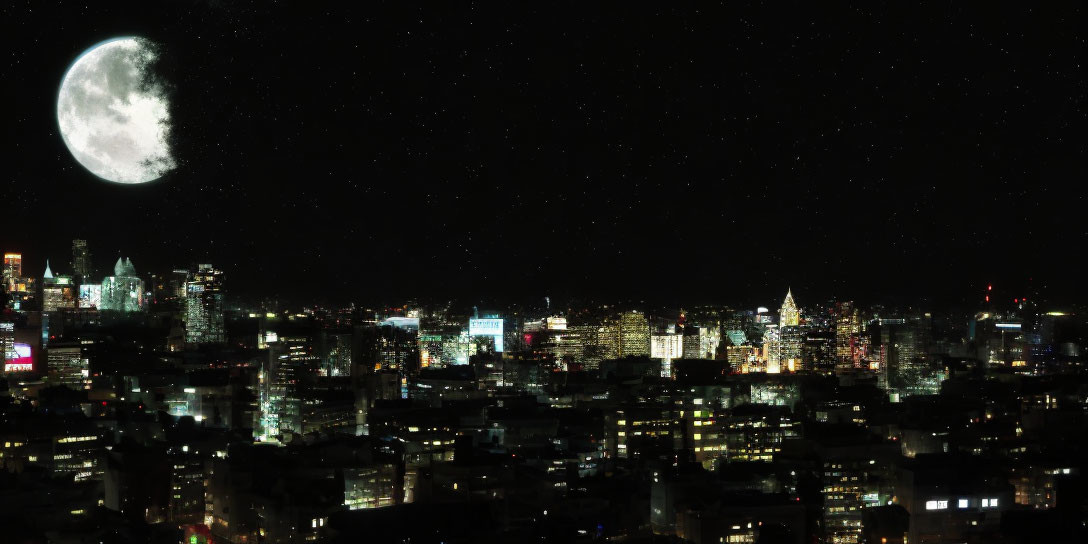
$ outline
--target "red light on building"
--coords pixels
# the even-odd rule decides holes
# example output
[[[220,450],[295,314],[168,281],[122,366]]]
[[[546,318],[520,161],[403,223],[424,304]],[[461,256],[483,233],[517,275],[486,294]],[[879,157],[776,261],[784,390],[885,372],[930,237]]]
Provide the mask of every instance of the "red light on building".
[[[985,302],[989,302],[990,300],[990,299],[989,295],[986,295],[985,300]]]
[[[987,289],[988,291],[992,291],[992,285],[988,285]]]

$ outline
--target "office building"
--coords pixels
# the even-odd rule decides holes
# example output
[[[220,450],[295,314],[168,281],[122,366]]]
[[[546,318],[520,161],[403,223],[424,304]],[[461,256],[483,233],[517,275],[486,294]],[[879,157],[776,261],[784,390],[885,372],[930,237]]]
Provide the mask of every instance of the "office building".
[[[101,303],[99,307],[101,310],[127,313],[144,311],[144,283],[142,279],[137,277],[135,268],[129,259],[119,258],[114,268],[114,275],[105,277],[101,286]]]
[[[185,288],[185,318],[186,342],[192,344],[215,344],[225,342],[224,319],[224,292],[222,284],[222,271],[215,268],[210,264],[200,264],[190,275]]]

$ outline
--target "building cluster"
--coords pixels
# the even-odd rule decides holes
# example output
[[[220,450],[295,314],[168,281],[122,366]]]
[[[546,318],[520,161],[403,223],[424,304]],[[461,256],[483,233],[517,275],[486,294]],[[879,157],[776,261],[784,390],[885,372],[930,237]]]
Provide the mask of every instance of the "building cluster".
[[[4,361],[0,392],[0,501],[15,542],[180,542],[184,543],[405,542],[577,542],[812,543],[1075,542],[1088,540],[1086,327],[1079,313],[1015,296],[1004,302],[990,287],[970,311],[940,313],[831,301],[800,305],[790,290],[776,310],[706,306],[678,309],[596,304],[487,309],[408,303],[398,306],[283,309],[271,302],[249,305],[229,300],[225,273],[209,263],[141,276],[129,258],[117,259],[110,276],[96,276],[86,241],[75,240],[68,270],[44,261],[28,267],[17,252],[5,253],[0,338]]]

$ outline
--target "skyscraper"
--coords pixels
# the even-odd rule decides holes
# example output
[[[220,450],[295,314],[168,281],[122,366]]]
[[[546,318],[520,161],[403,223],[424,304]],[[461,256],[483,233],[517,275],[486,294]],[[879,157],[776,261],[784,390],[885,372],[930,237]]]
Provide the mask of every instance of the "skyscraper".
[[[76,307],[77,294],[71,277],[64,275],[54,275],[47,260],[42,283],[42,312],[54,312],[63,309],[70,309]]]
[[[84,283],[90,279],[93,273],[91,261],[91,257],[86,240],[78,239],[72,240],[72,272],[75,280],[80,284]]]
[[[106,277],[103,281],[101,287],[101,300],[100,309],[108,311],[129,312],[136,312],[144,310],[144,281],[136,276],[136,272],[131,260],[119,258],[114,268],[114,275]]]
[[[779,327],[796,326],[800,325],[800,312],[793,298],[791,289],[789,289],[779,312],[780,317],[779,322]]]
[[[611,348],[611,357],[620,358],[630,356],[648,356],[650,352],[650,331],[649,322],[645,314],[637,311],[628,311],[614,316],[606,326]]]
[[[835,334],[836,340],[835,344],[836,356],[840,368],[846,369],[855,367],[855,353],[861,328],[859,314],[853,303],[849,301],[835,303]]]
[[[22,256],[18,253],[4,253],[3,276],[3,280],[9,292],[16,292],[22,276],[21,264]]]
[[[190,275],[185,288],[186,342],[196,344],[225,343],[223,304],[222,271],[214,268],[211,264],[201,264]]]

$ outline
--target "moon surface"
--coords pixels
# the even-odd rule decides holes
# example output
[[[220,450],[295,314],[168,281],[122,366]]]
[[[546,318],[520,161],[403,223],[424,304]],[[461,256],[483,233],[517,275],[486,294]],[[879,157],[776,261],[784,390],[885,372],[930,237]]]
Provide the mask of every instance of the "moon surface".
[[[122,37],[97,44],[80,55],[64,75],[58,96],[57,118],[63,140],[75,159],[90,172],[107,181],[126,184],[146,183],[158,179],[174,168],[175,164],[167,141],[170,125],[167,100],[161,86],[149,81],[146,68],[156,54],[137,37]]]

